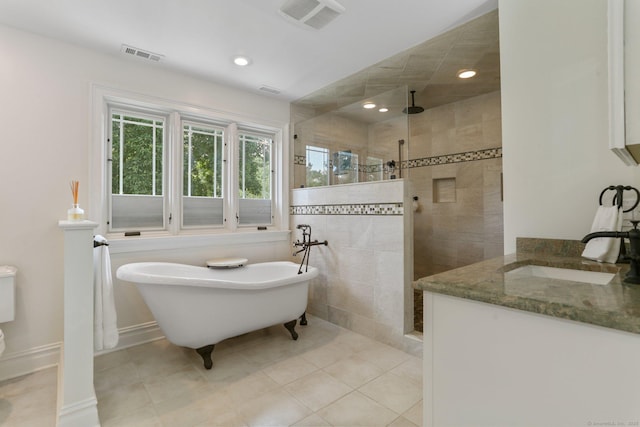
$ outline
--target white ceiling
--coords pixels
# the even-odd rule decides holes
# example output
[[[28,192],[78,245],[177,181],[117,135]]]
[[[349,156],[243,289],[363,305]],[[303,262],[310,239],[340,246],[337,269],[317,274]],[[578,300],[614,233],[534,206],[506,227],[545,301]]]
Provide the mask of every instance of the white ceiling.
[[[150,66],[167,67],[216,82],[258,92],[262,85],[280,90],[279,98],[293,101],[395,54],[414,46],[460,24],[496,8],[498,0],[337,0],[347,10],[321,30],[306,29],[285,19],[277,12],[286,0],[0,0],[0,23],[110,54],[126,57],[120,50],[124,44],[165,56],[160,63],[149,62]],[[231,58],[239,53],[252,58],[252,65],[242,69],[232,64]],[[128,56],[127,60],[143,60]]]

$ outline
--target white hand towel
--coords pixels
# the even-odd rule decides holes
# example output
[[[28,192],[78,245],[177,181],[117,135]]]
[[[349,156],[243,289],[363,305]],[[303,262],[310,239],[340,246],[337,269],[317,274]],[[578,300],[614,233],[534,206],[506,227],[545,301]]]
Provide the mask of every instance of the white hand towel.
[[[601,262],[616,263],[620,248],[620,238],[601,238],[595,238],[587,242],[586,246],[582,254],[583,257]],[[616,206],[607,207],[603,206],[599,206],[591,228],[591,232],[606,231],[621,231],[622,223],[622,217],[623,211]]]
[[[119,337],[117,326],[117,317],[115,307],[109,250],[108,246],[102,245],[94,248],[94,342],[95,350],[100,350],[112,348],[117,345]],[[94,240],[100,243],[108,243],[104,236],[96,235]]]

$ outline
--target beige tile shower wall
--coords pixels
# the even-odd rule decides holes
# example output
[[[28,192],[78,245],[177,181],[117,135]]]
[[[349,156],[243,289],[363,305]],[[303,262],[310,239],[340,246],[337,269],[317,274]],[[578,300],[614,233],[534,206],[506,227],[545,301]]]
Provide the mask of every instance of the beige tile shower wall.
[[[308,311],[315,315],[349,329],[405,350],[417,353],[421,352],[419,343],[404,336],[413,329],[413,305],[411,243],[411,215],[405,211],[403,215],[291,215],[292,240],[301,239],[301,233],[295,228],[297,224],[309,224],[312,228],[312,239],[328,240],[329,246],[312,247],[310,263],[320,269],[320,276],[312,282],[310,289]],[[406,182],[402,180],[375,182],[328,187],[293,189],[291,196],[291,206],[350,205],[400,202],[406,207],[408,193],[405,189]],[[299,262],[299,257],[292,260]]]
[[[410,173],[414,194],[419,197],[420,210],[414,214],[414,276],[418,278],[466,265],[503,254],[503,219],[501,195],[502,158],[495,158],[412,168]],[[415,159],[501,147],[501,124],[500,91],[428,110],[410,118],[410,158]],[[434,202],[433,179],[455,179],[455,201]]]

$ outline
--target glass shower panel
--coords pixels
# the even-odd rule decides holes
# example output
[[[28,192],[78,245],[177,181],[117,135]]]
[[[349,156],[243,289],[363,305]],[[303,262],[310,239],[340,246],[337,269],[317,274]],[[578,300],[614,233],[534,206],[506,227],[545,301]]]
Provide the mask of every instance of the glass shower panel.
[[[398,172],[400,167],[404,165],[402,177],[407,178],[408,131],[409,121],[408,116],[403,110],[407,109],[408,91],[407,87],[403,86],[351,104],[295,124],[294,161],[294,187],[313,187],[325,185],[336,185],[399,178]],[[390,174],[386,165],[390,162],[396,163],[396,174]],[[376,103],[376,109],[363,109],[364,102]],[[407,142],[403,147],[399,147],[399,140]]]

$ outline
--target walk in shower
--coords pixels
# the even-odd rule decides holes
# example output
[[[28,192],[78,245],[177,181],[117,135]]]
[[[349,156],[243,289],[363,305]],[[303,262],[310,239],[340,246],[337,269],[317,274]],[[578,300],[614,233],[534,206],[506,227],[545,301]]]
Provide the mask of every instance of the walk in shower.
[[[412,260],[410,281],[503,254],[501,117],[498,12],[495,10],[331,85],[292,104],[294,170],[292,177],[294,189],[334,189],[333,206],[307,206],[307,211],[329,209],[333,213],[355,209],[350,198],[376,189],[361,187],[354,194],[341,189],[341,184],[354,185],[363,183],[403,181],[402,211],[412,220],[402,232],[410,231],[410,251],[404,254]],[[378,235],[379,231],[351,220],[349,228],[339,229],[342,223],[334,217],[324,217],[324,225],[329,233],[348,234],[355,246],[371,242],[367,235]],[[405,332],[422,329],[422,293],[417,292],[405,299],[405,311],[412,319],[406,322]],[[347,321],[360,324],[358,316],[373,299],[366,287],[356,287],[340,298],[362,301],[356,305],[353,318],[340,314]],[[456,72],[469,68],[477,69],[477,75],[473,79],[460,80]],[[330,286],[311,298],[334,298]],[[374,97],[366,96],[390,87],[396,87]],[[295,195],[302,205],[307,193]],[[333,253],[334,258],[349,255]],[[373,211],[378,207],[365,205]]]

